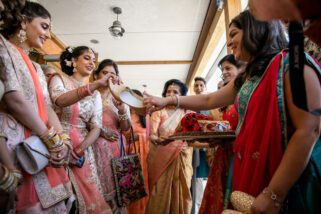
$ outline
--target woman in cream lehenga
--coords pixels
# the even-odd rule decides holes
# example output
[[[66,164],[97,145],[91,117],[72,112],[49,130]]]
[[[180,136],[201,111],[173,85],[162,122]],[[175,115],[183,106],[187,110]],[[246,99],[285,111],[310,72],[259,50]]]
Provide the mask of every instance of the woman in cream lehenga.
[[[65,74],[61,75],[55,74],[49,81],[49,90],[51,98],[59,115],[64,130],[69,133],[71,140],[73,149],[71,153],[72,157],[70,167],[70,178],[74,186],[77,200],[77,206],[79,213],[111,213],[111,209],[105,201],[101,193],[100,184],[97,173],[97,169],[92,148],[92,144],[96,141],[99,135],[102,124],[102,103],[100,94],[96,89],[107,86],[107,78],[113,75],[107,75],[103,78],[92,83],[88,84],[86,82],[93,71],[95,67],[95,53],[88,47],[84,46],[80,46],[75,48],[68,48],[60,55],[60,62],[62,70]]]
[[[161,214],[165,213],[180,214],[187,214],[191,212],[192,204],[191,194],[190,190],[193,171],[192,166],[192,148],[188,147],[186,143],[181,141],[173,141],[166,145],[159,145],[168,140],[168,136],[172,135],[179,124],[181,120],[188,111],[174,106],[169,106],[164,109],[153,113],[151,117],[151,132],[150,139],[151,143],[148,161],[149,190],[150,198],[148,203],[146,212],[152,214]],[[185,96],[187,92],[187,88],[183,82],[173,79],[166,82],[162,93],[163,97],[169,97],[174,100],[177,100],[177,96]]]
[[[50,27],[51,17],[48,11],[39,4],[35,3],[20,1],[3,1],[4,5],[4,10],[1,14],[1,18],[3,22],[1,27],[0,46],[1,70],[4,87],[4,95],[1,101],[0,115],[1,147],[1,161],[6,167],[1,166],[2,172],[0,180],[0,188],[8,192],[15,193],[17,190],[17,201],[13,212],[22,213],[68,213],[65,201],[72,195],[72,191],[68,176],[64,168],[55,168],[47,166],[37,174],[32,176],[22,170],[22,184],[17,188],[17,179],[21,180],[21,173],[16,170],[20,168],[16,165],[16,159],[14,151],[17,144],[30,135],[38,135],[46,145],[51,155],[50,161],[52,166],[59,167],[68,162],[68,148],[66,145],[67,141],[62,140],[62,130],[57,117],[50,106],[51,104],[44,75],[38,64],[32,63],[27,54],[30,48],[41,48],[46,39],[50,38]],[[10,204],[15,198],[11,197]],[[6,150],[2,146],[7,145]],[[56,127],[48,129],[49,126]],[[4,139],[6,144],[2,144]],[[9,153],[5,152],[8,148]]]
[[[131,125],[130,120],[130,112],[128,106],[121,102],[115,100],[112,95],[108,87],[99,88],[102,97],[103,113],[102,117],[103,119],[101,135],[93,146],[98,173],[102,188],[102,192],[106,201],[109,203],[114,213],[127,213],[127,207],[118,207],[116,201],[116,190],[111,165],[111,159],[120,155],[120,134],[129,130]],[[106,59],[101,61],[98,67],[94,72],[93,79],[98,80],[104,79],[110,75],[119,77],[119,72],[117,64],[112,60]],[[125,138],[122,134],[122,138],[125,144]]]

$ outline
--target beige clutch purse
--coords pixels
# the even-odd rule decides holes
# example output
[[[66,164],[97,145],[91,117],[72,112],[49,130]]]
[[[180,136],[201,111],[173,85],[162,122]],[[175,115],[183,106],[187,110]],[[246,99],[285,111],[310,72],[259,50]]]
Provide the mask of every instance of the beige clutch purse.
[[[4,85],[2,81],[0,79],[0,100],[1,100],[4,93]]]
[[[50,154],[47,148],[40,138],[36,136],[31,136],[27,138],[24,141],[17,145],[16,150],[16,152],[17,158],[22,168],[28,173],[32,175],[36,174],[42,170],[43,168],[47,166],[49,162]]]
[[[111,77],[109,80],[109,87],[112,94],[115,99],[117,100],[125,103],[132,108],[135,109],[136,112],[141,115],[145,115],[146,113],[146,108],[143,104],[143,98],[138,95],[135,93],[128,87],[123,84],[113,84]]]
[[[231,202],[235,210],[225,210],[221,213],[224,214],[236,214],[249,213],[250,211],[250,209],[255,199],[256,198],[246,193],[239,191],[233,191],[231,195]]]

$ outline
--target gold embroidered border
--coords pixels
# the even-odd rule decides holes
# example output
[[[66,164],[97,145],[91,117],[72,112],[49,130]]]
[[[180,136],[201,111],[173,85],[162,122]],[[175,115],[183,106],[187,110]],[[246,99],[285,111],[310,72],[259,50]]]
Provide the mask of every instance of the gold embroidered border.
[[[33,176],[33,179],[35,187],[39,200],[41,204],[44,209],[48,208],[53,205],[68,198],[69,197],[73,194],[72,189],[71,183],[69,182],[65,184],[61,184],[57,186],[52,188],[45,173],[46,172],[41,171],[41,172]]]

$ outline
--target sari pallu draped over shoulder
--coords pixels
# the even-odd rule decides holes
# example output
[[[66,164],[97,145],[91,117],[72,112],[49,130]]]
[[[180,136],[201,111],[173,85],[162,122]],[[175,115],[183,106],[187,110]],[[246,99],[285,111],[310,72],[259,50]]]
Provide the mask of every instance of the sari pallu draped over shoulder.
[[[48,93],[43,93],[47,91],[44,76],[39,65],[33,64],[27,55],[20,48],[16,47],[1,36],[0,35],[1,51],[1,57],[5,59],[4,65],[6,80],[4,83],[6,87],[6,92],[13,91],[19,91],[27,100],[31,102],[42,121],[47,124],[48,120],[46,112],[46,106],[49,99]],[[72,191],[68,176],[64,168],[58,168],[46,167],[43,171],[33,176],[23,172],[23,184],[17,189],[18,201],[16,207],[16,211],[25,211],[27,210],[40,213],[44,211],[57,212],[66,212],[65,207],[60,202],[64,203],[63,201],[71,195]],[[30,130],[23,126],[17,121],[10,114],[2,114],[1,121],[2,127],[7,134],[8,132],[8,140],[7,144],[11,152],[19,142],[30,135]]]
[[[289,68],[289,57],[287,52],[283,51],[272,59],[265,72],[261,77],[254,76],[244,84],[238,94],[237,101],[237,106],[239,117],[239,123],[237,129],[237,137],[234,144],[233,183],[233,190],[238,190],[256,196],[267,186],[279,165],[288,142],[287,124],[288,125],[285,102],[284,81],[284,77]],[[304,213],[309,210],[313,213],[320,213],[321,207],[314,201],[321,196],[321,157],[314,154],[320,154],[320,139],[316,144],[312,153],[309,163],[304,172],[289,193],[288,198],[288,212],[295,211],[295,213],[300,210]],[[320,68],[314,60],[310,56],[306,55],[307,60],[306,64],[310,65],[314,69],[320,72]],[[306,189],[302,188],[302,184],[308,188]],[[297,195],[292,195],[295,189]],[[304,181],[308,174],[309,179]]]
[[[105,202],[101,193],[99,190],[100,182],[98,178],[95,160],[91,146],[84,151],[85,161],[81,168],[74,166],[67,167],[77,200],[77,212],[81,214],[98,213],[112,213],[109,205]],[[61,109],[60,116],[61,122],[65,131],[69,133],[73,148],[75,148],[80,145],[88,133],[87,128],[91,127],[88,121],[86,122],[84,118],[93,117],[93,110],[90,102],[96,97],[87,97],[72,105]],[[76,85],[71,78],[64,75],[55,74],[49,81],[50,91],[51,95],[54,100],[65,92],[76,89]],[[86,102],[87,112],[86,110],[87,116],[81,114],[81,102]],[[95,96],[100,97],[100,94],[95,94],[91,96]],[[101,102],[100,98],[98,102]]]

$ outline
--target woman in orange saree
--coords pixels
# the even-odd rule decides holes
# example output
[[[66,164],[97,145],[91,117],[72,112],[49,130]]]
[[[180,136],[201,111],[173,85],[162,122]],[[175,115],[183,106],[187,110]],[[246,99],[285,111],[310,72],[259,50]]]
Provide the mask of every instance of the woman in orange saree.
[[[149,195],[149,200],[146,212],[152,214],[171,213],[175,214],[182,213],[187,214],[191,212],[192,202],[190,189],[193,170],[192,169],[192,148],[187,146],[186,142],[180,141],[173,141],[166,145],[159,145],[171,135],[174,133],[184,115],[189,112],[183,109],[172,106],[156,112],[151,117],[151,134],[150,139],[152,143],[150,145],[150,150],[148,158]],[[174,79],[166,81],[162,96],[176,99],[178,95],[184,96],[187,92],[187,88],[181,81]]]
[[[148,195],[148,174],[147,159],[149,151],[149,141],[147,141],[146,134],[146,120],[145,116],[138,115],[133,108],[132,110],[131,108],[131,121],[135,138],[135,144],[137,151],[138,154],[139,152],[140,157],[143,174],[145,189]],[[148,201],[148,196],[145,196],[145,197],[129,205],[128,210],[129,214],[138,214],[145,213],[146,208]],[[133,89],[133,91],[137,94],[141,96],[143,96],[143,95],[140,91]],[[131,148],[131,152],[134,152],[134,149],[132,145]],[[130,139],[131,136],[126,137]]]

